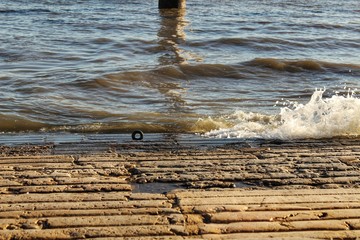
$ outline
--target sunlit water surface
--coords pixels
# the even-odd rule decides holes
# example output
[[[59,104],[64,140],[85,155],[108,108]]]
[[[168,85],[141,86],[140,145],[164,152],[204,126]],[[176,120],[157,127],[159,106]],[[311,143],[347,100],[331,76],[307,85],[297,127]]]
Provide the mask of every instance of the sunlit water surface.
[[[298,0],[279,1],[275,0],[261,0],[188,1],[186,10],[158,11],[156,1],[126,0],[80,0],[74,1],[26,0],[2,0],[0,4],[0,132],[36,131],[106,132],[119,133],[140,129],[146,132],[197,132],[209,137],[268,138],[313,138],[360,134],[360,100],[357,93],[360,83],[360,2],[356,0],[343,1],[331,0],[314,1]]]

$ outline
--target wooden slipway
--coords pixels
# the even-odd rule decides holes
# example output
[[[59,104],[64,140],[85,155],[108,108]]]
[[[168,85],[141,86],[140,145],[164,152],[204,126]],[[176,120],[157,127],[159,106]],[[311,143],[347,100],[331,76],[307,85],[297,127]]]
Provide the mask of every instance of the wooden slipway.
[[[92,135],[59,134],[54,135],[4,135],[0,137],[0,239],[112,239],[116,238],[137,239],[290,239],[360,239],[360,143],[359,139],[304,140],[290,141],[250,140],[229,139],[225,140],[206,139],[192,135],[145,135],[144,141],[132,141],[128,135]]]

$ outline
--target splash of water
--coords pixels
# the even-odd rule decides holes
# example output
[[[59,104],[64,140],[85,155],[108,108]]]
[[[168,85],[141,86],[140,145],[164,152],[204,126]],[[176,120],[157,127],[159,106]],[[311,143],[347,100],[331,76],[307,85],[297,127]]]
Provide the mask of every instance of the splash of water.
[[[355,96],[354,92],[350,92],[345,96],[341,96],[336,94],[328,98],[323,97],[325,89],[315,90],[311,98],[308,103],[304,104],[293,102],[284,107],[280,108],[280,114],[271,116],[255,113],[247,113],[240,111],[232,115],[237,117],[237,122],[232,128],[224,128],[208,132],[204,135],[208,137],[225,138],[255,138],[278,139],[320,138],[326,138],[342,136],[355,136],[360,135],[360,99]]]

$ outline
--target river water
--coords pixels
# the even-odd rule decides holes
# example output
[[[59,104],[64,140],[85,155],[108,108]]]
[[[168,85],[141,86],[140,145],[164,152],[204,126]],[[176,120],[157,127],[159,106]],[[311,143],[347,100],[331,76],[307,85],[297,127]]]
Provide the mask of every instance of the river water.
[[[5,133],[14,132],[77,132],[126,133],[139,128],[145,132],[198,133],[208,137],[269,138],[317,138],[360,134],[360,102],[358,91],[360,84],[360,2],[356,0],[230,0],[214,1],[188,0],[186,10],[157,10],[157,0],[1,0],[0,8],[0,131]]]

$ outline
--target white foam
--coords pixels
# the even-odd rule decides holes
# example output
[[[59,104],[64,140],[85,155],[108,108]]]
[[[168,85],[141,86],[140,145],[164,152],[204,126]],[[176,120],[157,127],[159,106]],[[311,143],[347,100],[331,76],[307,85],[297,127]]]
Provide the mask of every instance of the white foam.
[[[256,113],[247,113],[240,111],[233,114],[230,118],[236,119],[236,123],[234,127],[210,131],[204,136],[219,138],[255,138],[278,139],[320,138],[326,138],[338,136],[355,136],[360,135],[360,99],[354,96],[354,93],[349,93],[345,96],[334,95],[329,98],[324,98],[323,95],[325,91],[320,89],[314,92],[309,102],[305,104],[301,104],[293,102],[284,107],[281,107],[279,115],[267,115]]]

